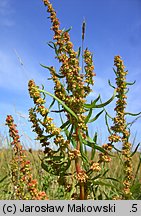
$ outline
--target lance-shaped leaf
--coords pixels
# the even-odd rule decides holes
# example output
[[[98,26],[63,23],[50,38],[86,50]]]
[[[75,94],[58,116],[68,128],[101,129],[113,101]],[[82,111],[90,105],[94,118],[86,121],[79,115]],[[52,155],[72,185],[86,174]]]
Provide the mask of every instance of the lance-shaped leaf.
[[[55,102],[55,101],[54,97],[49,107],[49,110],[52,108]],[[60,110],[60,109],[59,108],[59,110]]]
[[[110,177],[106,177],[106,179],[118,182],[119,183],[121,183],[118,179]]]
[[[79,134],[79,138],[80,142],[86,145],[99,151],[103,153],[105,153],[111,156],[113,156],[113,155],[108,153],[105,149],[97,145],[90,137],[86,139],[83,139],[80,133]]]
[[[98,175],[91,179],[90,181],[93,181],[101,177],[101,174],[98,174]]]
[[[114,90],[114,94],[113,95],[110,99],[103,103],[96,105],[94,101],[90,104],[84,104],[84,107],[87,108],[102,108],[109,104],[109,103],[113,101],[116,95],[116,90]]]
[[[96,103],[100,98],[100,95],[98,95],[98,97],[92,102],[90,103],[92,104],[84,104],[84,107],[89,109],[96,108],[94,107]]]
[[[116,186],[106,182],[107,181],[101,181],[95,180],[97,181],[93,181],[93,185],[99,185],[97,186],[101,185],[109,187],[116,189],[116,191],[117,191],[121,194],[122,194],[121,189],[120,191],[119,187]]]
[[[60,109],[62,110],[52,110],[51,112],[59,113],[64,112],[64,109]]]
[[[49,46],[53,49],[56,49],[54,48],[54,44],[51,40],[48,44],[47,42],[48,46]]]
[[[48,92],[44,90],[38,89],[39,91],[44,93],[52,97],[60,103],[68,113],[74,117],[78,120],[78,118],[76,114],[62,101],[57,97],[49,92]]]
[[[125,115],[136,116],[140,115],[141,113],[141,112],[138,113],[134,113],[126,112]]]
[[[51,48],[55,50],[56,55],[58,55],[58,51],[57,46],[54,42],[50,41],[48,44]]]
[[[61,176],[65,174],[69,167],[70,167],[71,162],[68,158],[67,160],[62,158],[59,156],[54,156],[50,159],[43,160],[45,159],[43,159],[41,164],[42,168],[48,172],[49,173],[55,175],[60,175],[58,176],[62,175]]]
[[[71,128],[67,138],[69,140],[71,140],[72,135],[74,127],[75,126],[71,125]]]
[[[103,108],[104,107],[113,101],[116,95],[116,90],[114,90],[113,96],[108,100],[105,102],[98,105],[95,105],[95,108]]]
[[[68,121],[67,121],[60,126],[61,129],[63,129],[69,125],[70,125],[69,119]]]
[[[134,85],[136,83],[136,79],[134,82],[127,82],[126,85]]]
[[[115,86],[112,85],[110,81],[111,80],[108,80],[108,84],[113,88],[115,89]]]
[[[132,153],[130,157],[131,157],[137,152],[138,148],[140,145],[140,144],[139,142],[135,149]]]
[[[104,110],[103,110],[99,112],[95,117],[88,121],[88,123],[90,123],[96,121],[101,114],[102,114]]]
[[[102,175],[102,177],[106,176],[107,172],[108,174],[109,169],[106,169]]]
[[[114,149],[118,152],[121,153],[122,151],[116,148],[115,145],[111,145],[113,149]]]
[[[114,73],[117,75],[117,70],[116,72],[115,68],[113,68]]]
[[[73,28],[71,26],[69,29],[65,30],[65,27],[62,31],[63,33],[68,32]]]
[[[92,107],[91,109],[90,107],[89,112],[86,118],[85,119],[85,123],[86,125],[89,120],[92,114]]]
[[[80,133],[80,131],[78,131],[78,135],[80,142],[80,150],[82,158],[84,162],[84,165],[87,165],[85,163],[89,164],[87,163],[89,163],[87,156],[84,154],[83,149],[82,143],[83,145],[83,139]]]
[[[6,176],[1,179],[0,178],[0,183],[2,183],[8,176],[7,174]]]
[[[96,144],[97,142],[98,135],[96,131],[93,138],[93,140]]]
[[[109,125],[107,115],[109,117],[107,112],[106,111],[105,118],[105,122],[109,133],[112,134],[112,132]]]
[[[139,160],[136,172],[135,173],[132,185],[133,189],[135,185],[134,184],[137,178],[138,173],[140,169],[141,163],[141,153],[139,156]]]
[[[64,132],[67,138],[67,140],[70,140],[74,148],[76,148],[76,144],[77,145],[75,140],[73,139],[72,135],[74,127],[75,126],[70,124],[69,124],[64,128]],[[65,124],[67,124],[67,122],[70,122],[68,121],[64,123],[63,119],[61,115],[61,113],[59,113],[60,115],[60,119],[62,123],[62,125]],[[60,105],[58,102],[58,107],[60,111]],[[71,127],[70,132],[68,129],[70,126],[71,125]]]
[[[52,70],[51,67],[43,65],[44,64],[40,64],[41,66],[49,70],[50,72]],[[66,77],[64,75],[60,75],[56,73],[54,73],[57,78],[61,78],[59,79]]]
[[[77,58],[79,58],[81,53],[81,47],[79,47],[78,51]]]
[[[127,126],[130,125],[130,128],[141,116],[137,116],[139,117],[136,117],[133,121],[128,123]]]

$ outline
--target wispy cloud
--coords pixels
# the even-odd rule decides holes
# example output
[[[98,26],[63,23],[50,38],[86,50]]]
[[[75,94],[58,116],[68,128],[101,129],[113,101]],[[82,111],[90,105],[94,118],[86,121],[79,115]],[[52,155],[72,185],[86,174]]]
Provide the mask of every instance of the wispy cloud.
[[[29,79],[34,79],[40,86],[40,84],[44,84],[46,80],[45,79],[45,75],[38,72],[38,68],[36,69],[34,65],[35,62],[30,65],[28,65],[28,69],[26,69],[26,63],[22,65],[21,64],[18,59],[13,48],[13,50],[4,51],[0,51],[0,60],[1,58],[0,65],[0,77],[1,75],[0,83],[0,87],[7,90],[16,91],[23,91],[27,90],[27,81],[28,83]],[[41,68],[40,66],[39,64],[39,68]]]
[[[12,15],[14,11],[13,8],[10,7],[10,1],[8,0],[1,0],[0,3],[0,26],[10,27],[14,25],[15,23],[13,19],[12,21],[11,15],[11,13]]]

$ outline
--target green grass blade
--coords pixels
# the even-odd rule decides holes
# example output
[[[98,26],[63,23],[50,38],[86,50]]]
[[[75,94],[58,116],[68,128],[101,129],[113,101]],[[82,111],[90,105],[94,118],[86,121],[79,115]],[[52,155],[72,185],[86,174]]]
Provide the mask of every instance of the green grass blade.
[[[1,183],[9,176],[7,175],[1,179],[0,182]]]

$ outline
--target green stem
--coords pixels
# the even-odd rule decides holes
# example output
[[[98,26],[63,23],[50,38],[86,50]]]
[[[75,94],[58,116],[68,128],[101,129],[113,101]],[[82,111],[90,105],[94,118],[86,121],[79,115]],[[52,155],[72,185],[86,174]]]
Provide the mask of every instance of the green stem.
[[[78,156],[75,160],[75,165],[77,174],[78,174],[82,171],[81,166],[81,162],[79,157]],[[85,198],[84,183],[80,183],[80,200],[84,200]],[[78,132],[78,126],[76,129],[76,138],[77,144],[76,149],[80,151],[80,142]]]

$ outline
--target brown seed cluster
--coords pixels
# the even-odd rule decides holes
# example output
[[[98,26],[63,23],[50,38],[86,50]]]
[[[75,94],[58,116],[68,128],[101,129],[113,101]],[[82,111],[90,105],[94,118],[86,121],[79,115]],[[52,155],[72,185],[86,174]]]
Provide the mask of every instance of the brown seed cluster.
[[[34,104],[35,102],[35,107],[30,109],[29,112],[30,121],[32,122],[32,127],[34,132],[35,131],[37,134],[37,138],[35,139],[39,140],[43,147],[45,147],[45,152],[47,152],[46,150],[48,145],[50,144],[48,134],[55,137],[54,139],[54,143],[58,146],[62,147],[62,150],[68,148],[69,148],[69,141],[64,139],[62,135],[61,134],[61,128],[56,127],[56,126],[53,122],[53,118],[49,117],[48,114],[48,110],[49,109],[45,108],[45,103],[40,94],[38,86],[36,86],[35,82],[32,80],[30,80],[28,85],[29,89],[30,97],[33,98]],[[37,113],[39,113],[43,118],[42,120],[37,117]],[[39,102],[40,100],[40,104]]]
[[[112,131],[115,132],[114,134],[109,137],[109,140],[110,142],[121,141],[121,137],[120,134],[122,134],[126,137],[128,137],[128,132],[126,129],[125,111],[126,106],[127,104],[126,100],[127,96],[126,97],[127,86],[126,79],[127,71],[123,70],[125,69],[125,67],[122,60],[120,56],[115,56],[114,63],[117,69],[116,72],[116,81],[117,89],[116,87],[117,94],[116,96],[117,98],[115,112],[116,110],[116,116],[114,119],[114,126],[111,127]]]
[[[33,179],[31,172],[30,162],[27,158],[27,155],[25,149],[24,151],[20,142],[18,131],[16,128],[16,124],[14,124],[14,121],[12,116],[10,115],[8,115],[6,119],[6,125],[8,125],[9,129],[9,133],[10,137],[14,140],[10,143],[13,147],[13,158],[11,162],[12,182],[13,182],[14,190],[13,199],[25,200],[30,199],[35,200],[39,199],[40,200],[48,199],[46,193],[43,191],[39,191],[38,188],[38,184],[36,179]]]
[[[59,71],[60,75],[59,79],[54,68],[50,66],[50,72],[52,76],[52,78],[55,84],[54,91],[55,89],[55,95],[60,99],[65,102],[66,105],[77,114],[78,114],[79,119],[78,126],[84,130],[88,127],[84,124],[85,117],[83,113],[85,112],[85,110],[82,105],[86,102],[85,97],[89,94],[91,90],[89,85],[94,85],[93,76],[95,76],[92,55],[88,49],[85,50],[84,55],[84,60],[86,64],[85,69],[86,74],[84,75],[80,73],[81,67],[80,69],[79,63],[78,52],[74,51],[72,42],[70,40],[70,36],[68,31],[61,30],[60,27],[60,23],[57,17],[56,18],[56,13],[51,4],[48,0],[43,0],[44,4],[44,5],[48,7],[47,11],[50,13],[50,17],[52,24],[52,28],[51,28],[54,32],[54,44],[56,52],[56,57],[61,65],[61,66]],[[67,114],[67,116],[71,123],[75,123],[77,121],[73,117]],[[62,84],[60,80],[61,75],[65,79],[66,87],[62,85]]]
[[[127,98],[126,94],[127,90],[127,84],[126,79],[127,71],[125,71],[125,67],[123,62],[120,56],[115,56],[114,63],[114,64],[117,69],[115,72],[116,74],[116,81],[117,89],[116,87],[117,94],[116,96],[117,98],[115,112],[116,110],[116,116],[114,119],[114,126],[111,127],[113,133],[110,137],[109,135],[109,140],[111,143],[118,142],[122,142],[122,153],[124,160],[124,164],[125,180],[123,183],[123,189],[125,194],[125,198],[129,198],[131,194],[130,189],[132,177],[132,160],[130,154],[131,156],[131,145],[128,140],[129,140],[129,137],[130,133],[127,127],[127,125],[125,117],[125,109],[127,104],[126,100]]]
[[[81,183],[86,183],[87,179],[88,181],[88,176],[85,171],[81,170],[83,171],[80,171],[77,175],[77,180]]]
[[[95,172],[100,172],[101,170],[100,163],[93,162],[91,165],[90,169],[94,171]]]

